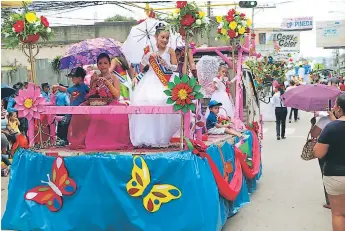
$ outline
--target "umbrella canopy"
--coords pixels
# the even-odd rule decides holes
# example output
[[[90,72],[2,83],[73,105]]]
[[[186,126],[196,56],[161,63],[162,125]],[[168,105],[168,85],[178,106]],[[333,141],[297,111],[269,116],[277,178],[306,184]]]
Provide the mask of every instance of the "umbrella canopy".
[[[155,51],[157,50],[155,37],[156,27],[159,23],[167,23],[151,18],[147,18],[146,20],[135,26],[133,26],[125,42],[123,43],[122,50],[126,57],[128,61],[135,64],[140,63],[144,54],[144,50],[148,45],[151,51]],[[181,35],[177,34],[170,33],[170,40],[168,46],[174,49],[181,43]]]
[[[332,86],[328,86],[321,84],[315,84],[313,85],[301,85],[290,90],[284,93],[281,97],[283,101],[285,106],[299,109],[305,111],[325,111],[328,106],[328,101],[331,100],[333,106],[335,102],[337,97],[343,93],[337,88]]]
[[[90,39],[74,44],[70,46],[65,54],[60,61],[60,69],[68,69],[80,66],[91,64],[96,64],[97,56],[102,53],[107,53],[111,57],[118,56],[122,54],[120,47],[121,43],[110,38],[96,38],[94,39]]]
[[[1,84],[1,99],[8,98],[10,96],[15,94],[16,90],[12,88],[5,84]]]

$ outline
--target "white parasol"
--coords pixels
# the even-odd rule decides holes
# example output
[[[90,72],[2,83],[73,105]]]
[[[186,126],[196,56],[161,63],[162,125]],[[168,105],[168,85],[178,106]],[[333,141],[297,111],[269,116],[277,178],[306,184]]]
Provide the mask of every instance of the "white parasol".
[[[133,26],[126,40],[122,46],[122,51],[126,57],[129,62],[136,64],[140,63],[144,54],[144,50],[148,45],[151,51],[157,51],[156,45],[156,41],[155,37],[156,27],[159,23],[167,23],[151,18],[147,18],[146,20],[135,26]],[[171,32],[169,46],[175,49],[182,37],[178,34],[172,34]]]

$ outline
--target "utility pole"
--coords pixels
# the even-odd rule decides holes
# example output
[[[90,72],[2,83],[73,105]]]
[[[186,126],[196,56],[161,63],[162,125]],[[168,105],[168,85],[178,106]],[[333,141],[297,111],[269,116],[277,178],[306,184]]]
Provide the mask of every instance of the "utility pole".
[[[210,19],[211,17],[211,1],[207,1],[207,15]],[[210,46],[211,39],[210,34],[209,32],[207,38],[208,38],[207,45]]]

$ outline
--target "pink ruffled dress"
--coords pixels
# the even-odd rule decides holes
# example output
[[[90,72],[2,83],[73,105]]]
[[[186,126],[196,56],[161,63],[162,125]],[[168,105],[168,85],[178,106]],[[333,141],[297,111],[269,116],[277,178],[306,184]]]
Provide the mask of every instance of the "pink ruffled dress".
[[[68,133],[68,141],[69,139],[71,149],[82,149],[94,151],[103,150],[111,150],[128,149],[132,148],[130,140],[128,115],[124,114],[114,114],[112,115],[102,114],[94,115],[73,115],[71,121]],[[119,103],[117,100],[113,100],[108,106],[110,107],[123,106],[124,104]],[[98,88],[104,88],[105,91],[109,92],[109,90],[103,82],[100,81],[96,83]],[[79,106],[88,106],[87,101]]]

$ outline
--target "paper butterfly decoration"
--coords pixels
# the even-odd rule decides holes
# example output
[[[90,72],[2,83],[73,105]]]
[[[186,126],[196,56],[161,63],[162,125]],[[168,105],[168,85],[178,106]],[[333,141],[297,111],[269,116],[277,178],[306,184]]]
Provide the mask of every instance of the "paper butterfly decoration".
[[[52,172],[52,182],[48,173],[48,182],[40,181],[47,184],[47,186],[39,186],[32,189],[27,192],[24,197],[27,200],[31,200],[42,205],[46,205],[50,211],[55,212],[59,211],[62,207],[63,203],[62,195],[71,195],[76,192],[77,188],[75,181],[68,176],[68,173],[64,163],[64,159],[58,156],[53,163]]]
[[[131,175],[132,179],[127,183],[126,188],[129,195],[133,197],[137,197],[142,196],[143,198],[143,204],[146,210],[150,212],[154,212],[158,211],[163,203],[167,203],[172,200],[180,198],[182,194],[180,190],[176,187],[172,185],[166,184],[159,184],[155,185],[151,184],[150,173],[147,165],[144,159],[138,155],[133,158],[133,164],[134,164]]]

